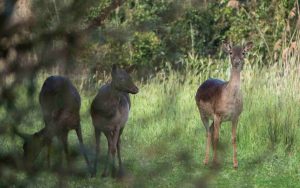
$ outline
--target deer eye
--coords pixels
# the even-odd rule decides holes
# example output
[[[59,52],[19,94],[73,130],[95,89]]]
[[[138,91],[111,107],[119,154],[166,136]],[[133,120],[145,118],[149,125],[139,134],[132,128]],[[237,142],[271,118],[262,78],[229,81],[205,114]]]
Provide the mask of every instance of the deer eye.
[[[231,50],[229,53],[231,56],[233,54]]]

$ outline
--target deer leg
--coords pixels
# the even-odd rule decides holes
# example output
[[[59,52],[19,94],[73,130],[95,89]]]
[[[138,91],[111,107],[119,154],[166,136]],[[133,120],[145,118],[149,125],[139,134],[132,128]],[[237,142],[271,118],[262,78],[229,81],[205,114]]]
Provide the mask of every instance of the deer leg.
[[[214,151],[213,160],[214,164],[218,164],[217,153],[217,146],[219,138],[219,130],[220,124],[221,122],[219,117],[214,117],[214,125],[213,140],[213,147]]]
[[[117,151],[119,166],[119,175],[120,177],[124,176],[124,171],[122,162],[121,157],[120,150],[121,150],[120,146],[121,148],[120,144],[121,146],[121,138],[120,138],[123,131],[123,128],[122,128],[119,133],[119,136],[117,144]]]
[[[117,148],[117,144],[119,136],[119,131],[117,128],[115,131],[111,131],[105,134],[107,138],[108,144],[108,158],[104,171],[102,175],[102,177],[104,177],[108,176],[108,167],[109,165],[112,169],[112,173],[113,177],[115,176],[115,155]]]
[[[50,159],[51,147],[51,141],[48,145],[47,143],[47,167],[50,168],[51,163]]]
[[[63,133],[61,136],[61,141],[63,145],[63,149],[65,154],[67,166],[69,170],[70,164],[70,159],[68,147],[68,133]]]
[[[112,141],[111,132],[105,132],[105,135],[107,139],[108,146],[107,161],[106,161],[104,170],[102,174],[102,177],[107,177],[109,173],[108,168],[110,166],[112,155],[111,157],[111,153]]]
[[[234,168],[238,168],[237,152],[236,137],[237,122],[239,121],[235,120],[233,121],[232,122],[232,136],[233,152],[233,166]]]
[[[111,149],[112,161],[112,176],[115,177],[116,177],[116,173],[115,160],[115,156],[117,149],[117,144],[119,140],[120,134],[119,136],[120,131],[119,129],[115,129],[117,130],[113,131],[113,140]]]
[[[213,121],[210,127],[210,131],[211,135],[213,135],[214,131],[214,123]],[[211,143],[213,144],[214,143],[213,140],[214,140],[212,136],[211,138]]]
[[[95,135],[96,145],[96,149],[95,147],[96,154],[94,162],[94,167],[92,176],[95,176],[97,171],[97,166],[100,150],[100,145],[101,131],[100,131],[95,128]]]
[[[209,129],[209,119],[201,116],[201,119],[206,129],[206,142],[205,157],[204,162],[203,160],[204,165],[207,165],[209,160],[209,154],[211,142],[211,133]]]
[[[75,129],[79,142],[80,146],[80,150],[83,155],[89,171],[91,172],[89,173],[93,173],[91,171],[91,167],[88,159],[86,150],[84,146],[82,137],[81,126],[79,125],[76,129],[76,131]]]

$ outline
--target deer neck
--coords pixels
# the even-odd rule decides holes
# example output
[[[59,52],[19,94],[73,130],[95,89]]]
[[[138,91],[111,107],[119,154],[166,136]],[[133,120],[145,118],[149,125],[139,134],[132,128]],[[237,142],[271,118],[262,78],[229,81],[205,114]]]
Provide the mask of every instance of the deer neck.
[[[120,90],[117,89],[115,85],[111,82],[111,88],[110,93],[111,97],[115,98],[119,98],[120,96]]]
[[[239,92],[240,90],[241,85],[240,72],[242,71],[237,68],[232,68],[231,71],[230,79],[228,83],[227,89],[230,94],[235,94]]]

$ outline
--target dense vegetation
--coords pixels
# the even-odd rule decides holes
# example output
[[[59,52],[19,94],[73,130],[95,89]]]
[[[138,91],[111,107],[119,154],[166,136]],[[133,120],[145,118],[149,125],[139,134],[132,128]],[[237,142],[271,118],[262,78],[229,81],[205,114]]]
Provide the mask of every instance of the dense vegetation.
[[[284,0],[280,1],[268,0],[261,1],[251,0],[238,1],[234,0],[210,1],[202,0],[198,1],[192,0],[139,0],[115,1],[118,6],[112,6],[114,1],[108,0],[99,1],[94,0],[84,3],[78,3],[74,5],[68,0],[43,2],[36,0],[32,4],[34,12],[41,24],[42,28],[37,28],[36,32],[42,32],[39,30],[78,30],[92,23],[97,23],[97,16],[103,18],[90,34],[87,42],[83,43],[79,53],[75,53],[74,61],[84,67],[93,74],[100,70],[108,70],[112,63],[127,65],[135,64],[143,76],[145,72],[154,73],[157,69],[162,69],[170,64],[174,68],[181,68],[196,59],[203,59],[205,65],[209,64],[207,58],[219,59],[223,57],[220,47],[223,41],[231,41],[237,44],[250,40],[255,43],[255,49],[250,57],[251,63],[263,65],[277,63],[281,60],[280,56],[285,56],[295,50],[293,43],[298,39],[299,19],[297,0]],[[60,45],[60,41],[53,41],[55,45]],[[76,7],[78,13],[73,12]]]
[[[300,58],[299,32],[300,26],[299,2],[295,0],[266,0],[262,1],[250,0],[223,0],[219,1],[195,0],[107,0],[72,1],[13,0],[0,2],[0,180],[0,186],[12,186],[49,187],[69,185],[71,187],[249,187],[297,187],[300,180],[299,172],[300,128],[299,62]],[[24,168],[22,162],[22,148],[23,140],[16,135],[15,129],[32,134],[44,127],[38,102],[38,93],[45,78],[50,75],[57,74],[68,76],[77,87],[82,98],[81,119],[84,140],[87,145],[90,159],[94,160],[94,137],[89,110],[91,102],[99,87],[110,79],[109,71],[113,63],[125,67],[135,65],[135,70],[132,74],[140,89],[140,93],[132,98],[132,111],[122,139],[123,156],[127,174],[124,179],[100,178],[106,153],[106,139],[102,137],[100,163],[96,178],[90,178],[78,148],[78,142],[74,132],[69,136],[72,158],[72,174],[67,174],[58,167],[60,143],[55,141],[53,165],[49,170],[45,164],[46,149],[42,151],[36,162],[37,170],[33,173]],[[221,168],[215,169],[203,166],[205,139],[205,132],[194,100],[194,96],[199,84],[209,77],[228,79],[230,66],[226,55],[221,51],[222,41],[231,41],[236,44],[242,44],[248,41],[254,41],[254,47],[248,55],[242,75],[242,88],[244,95],[245,105],[238,128],[238,148],[239,170],[232,169],[232,153],[230,124],[222,124],[220,136]]]
[[[290,46],[292,42],[296,41],[297,37],[296,33],[299,28],[299,21],[297,13],[297,5],[296,1],[274,1],[270,0],[262,1],[209,1],[211,2],[186,0],[182,1],[171,0],[167,1],[162,0],[148,1],[136,1],[128,1],[109,16],[105,23],[105,27],[101,27],[97,33],[99,38],[93,42],[87,49],[96,59],[97,65],[102,64],[109,64],[117,62],[121,64],[134,64],[140,67],[154,68],[155,67],[163,68],[168,63],[175,67],[186,63],[186,59],[190,60],[196,58],[220,58],[220,48],[222,41],[227,40],[240,44],[246,40],[254,41],[255,45],[251,63],[266,64],[271,64],[277,62],[281,51]],[[89,18],[94,16],[93,11],[90,11]],[[105,6],[103,4],[100,3],[99,7]],[[92,10],[99,10],[99,8],[93,8]],[[270,63],[270,59],[275,60]]]
[[[75,132],[71,132],[69,138],[73,159],[73,173],[63,179],[63,183],[72,187],[207,187],[297,187],[299,180],[299,145],[300,139],[299,124],[300,120],[299,89],[299,75],[294,67],[285,78],[280,75],[283,69],[276,67],[265,69],[253,69],[247,65],[243,72],[243,89],[245,104],[238,127],[238,149],[239,169],[234,171],[232,164],[231,123],[222,124],[220,135],[220,157],[222,165],[220,169],[211,169],[211,162],[207,167],[203,165],[205,146],[205,130],[201,122],[194,100],[195,92],[199,84],[207,77],[207,73],[198,73],[191,69],[184,75],[172,71],[167,78],[165,72],[160,72],[158,76],[143,83],[137,83],[140,88],[140,93],[132,97],[132,109],[129,120],[122,137],[122,153],[127,175],[123,180],[115,180],[111,178],[101,178],[107,151],[106,137],[102,136],[100,162],[96,178],[90,178],[83,159],[79,152],[78,141]],[[62,180],[46,167],[46,149],[44,149],[36,162],[40,167],[45,169],[32,178],[21,173],[14,174],[17,182],[34,187],[44,186],[51,187],[55,186]],[[90,159],[94,159],[94,152],[95,140],[89,110],[92,99],[96,94],[81,88],[80,93],[82,98],[81,121],[85,143],[88,148]],[[29,111],[20,126],[22,131],[28,133],[36,132],[44,126],[36,97],[34,101],[34,110]],[[1,136],[1,149],[4,153],[15,151],[17,156],[22,154],[22,140],[17,137],[7,136]],[[228,70],[220,65],[218,71],[208,72],[211,77],[228,78]],[[38,88],[40,87],[44,79],[48,74],[39,76]],[[58,157],[53,157],[51,163],[56,164]],[[98,88],[103,82],[91,86],[91,88]],[[29,103],[19,99],[20,106]],[[16,172],[11,170],[6,173],[11,175]],[[56,147],[60,144],[56,140]]]

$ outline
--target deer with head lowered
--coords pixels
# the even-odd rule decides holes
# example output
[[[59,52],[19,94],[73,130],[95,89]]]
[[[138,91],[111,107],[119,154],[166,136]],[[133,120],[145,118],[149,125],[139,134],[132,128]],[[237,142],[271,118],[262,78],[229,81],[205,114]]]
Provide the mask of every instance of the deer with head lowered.
[[[197,106],[199,110],[201,119],[205,127],[206,131],[206,149],[204,163],[205,165],[208,164],[211,141],[213,141],[213,161],[216,165],[218,163],[217,156],[217,145],[219,138],[219,130],[222,122],[231,121],[232,125],[232,133],[233,155],[233,164],[234,168],[238,167],[237,153],[236,138],[236,131],[239,117],[243,109],[243,101],[241,89],[241,80],[240,75],[243,67],[245,55],[252,47],[252,42],[248,42],[243,46],[236,46],[232,47],[229,43],[224,43],[223,46],[224,51],[230,55],[231,67],[231,71],[230,80],[227,82],[217,79],[209,79],[202,83],[198,89],[195,98]],[[213,120],[211,126],[209,126],[209,120]]]
[[[93,101],[91,107],[91,115],[94,128],[95,132],[96,144],[96,156],[94,164],[94,175],[96,174],[97,162],[99,157],[100,143],[100,137],[102,132],[106,136],[108,144],[108,157],[102,177],[105,177],[109,175],[109,167],[113,168],[112,169],[112,176],[115,177],[116,175],[115,162],[115,155],[117,151],[119,166],[119,175],[122,176],[123,172],[122,159],[121,161],[120,150],[121,138],[120,138],[128,118],[131,105],[129,95],[129,93],[134,94],[138,94],[138,89],[127,72],[124,70],[119,68],[115,65],[113,65],[111,74],[112,78],[111,82],[101,87]]]
[[[48,163],[48,168],[50,165],[50,149],[52,140],[55,136],[61,141],[67,160],[67,165],[70,162],[68,146],[68,133],[71,129],[76,131],[80,146],[80,149],[90,171],[90,167],[86,152],[83,143],[81,128],[80,123],[80,111],[81,99],[79,94],[77,90],[74,86],[69,79],[61,76],[49,76],[45,81],[39,94],[39,101],[41,108],[45,125],[45,127],[32,135],[26,135],[23,133],[18,133],[24,140],[23,148],[24,152],[24,156],[25,162],[31,166],[31,162],[35,160],[44,146],[48,146],[48,153],[47,157]]]

